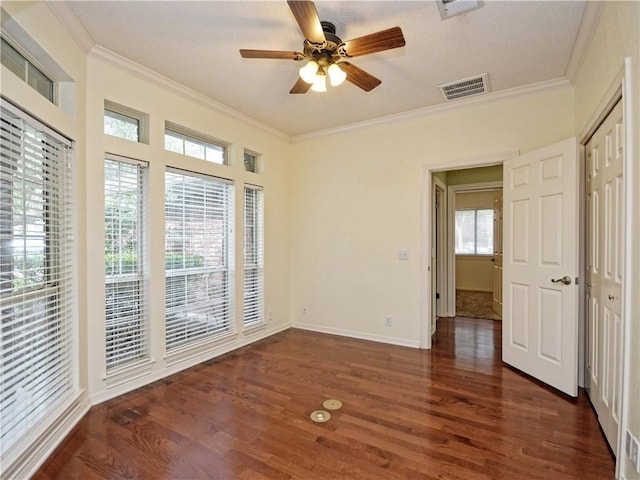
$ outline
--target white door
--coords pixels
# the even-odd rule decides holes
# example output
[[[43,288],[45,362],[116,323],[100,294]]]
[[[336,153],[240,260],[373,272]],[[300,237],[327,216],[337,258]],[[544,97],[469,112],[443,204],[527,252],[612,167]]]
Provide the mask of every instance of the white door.
[[[586,146],[587,246],[587,345],[585,386],[607,439],[613,451],[617,452],[620,406],[622,304],[621,300],[623,272],[623,240],[624,236],[623,217],[623,170],[624,150],[622,105],[620,101],[591,138]]]
[[[578,287],[574,284],[578,271],[578,182],[577,145],[575,137],[530,153],[507,160],[504,164],[503,214],[505,227],[503,253],[503,360],[518,369],[572,396],[577,396],[578,356]]]

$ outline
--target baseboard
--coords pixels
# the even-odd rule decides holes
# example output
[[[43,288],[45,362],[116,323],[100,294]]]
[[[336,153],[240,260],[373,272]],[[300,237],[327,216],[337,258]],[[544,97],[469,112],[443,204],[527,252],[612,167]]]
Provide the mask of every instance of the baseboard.
[[[320,333],[324,333],[365,340],[381,343],[385,343],[400,346],[415,348],[419,348],[419,342],[400,338],[376,335],[355,331],[308,324],[293,323],[292,328],[316,332]]]
[[[82,392],[64,411],[51,426],[50,426],[6,469],[2,470],[2,479],[11,480],[20,480],[33,477],[37,471],[89,410],[91,407],[88,397]]]

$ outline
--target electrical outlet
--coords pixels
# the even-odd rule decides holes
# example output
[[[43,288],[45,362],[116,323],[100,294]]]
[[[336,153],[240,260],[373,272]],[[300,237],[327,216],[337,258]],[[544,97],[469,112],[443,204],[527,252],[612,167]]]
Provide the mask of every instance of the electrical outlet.
[[[385,318],[385,326],[389,327],[392,326],[392,316],[390,315],[386,315]]]
[[[308,313],[308,307],[304,306],[302,308],[302,315],[306,316]]]
[[[409,254],[408,250],[404,249],[400,249],[398,253],[398,259],[401,260],[408,260],[409,256]]]
[[[272,313],[273,313],[271,309],[269,309],[268,312],[268,321],[272,321]]]

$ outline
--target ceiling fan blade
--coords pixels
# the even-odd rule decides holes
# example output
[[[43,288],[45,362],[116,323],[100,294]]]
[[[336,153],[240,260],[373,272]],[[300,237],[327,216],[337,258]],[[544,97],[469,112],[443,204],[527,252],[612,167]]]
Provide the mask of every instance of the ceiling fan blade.
[[[382,81],[356,66],[347,62],[340,62],[339,65],[343,71],[347,74],[346,80],[349,81],[355,85],[368,92],[375,88],[382,83]]]
[[[297,81],[292,88],[289,93],[292,94],[304,94],[310,89],[311,85],[300,78],[299,77]]]
[[[312,1],[308,1],[288,0],[287,2],[306,40],[307,40],[315,44],[324,44],[326,40],[318,15],[315,5]]]
[[[296,60],[300,60],[305,57],[302,53],[296,52],[285,51],[263,50],[240,49],[240,53],[243,58],[258,58],[275,59]]]
[[[404,46],[406,43],[401,28],[396,26],[389,29],[360,37],[350,40],[344,42],[340,49],[341,54],[348,57],[355,57],[387,50]]]

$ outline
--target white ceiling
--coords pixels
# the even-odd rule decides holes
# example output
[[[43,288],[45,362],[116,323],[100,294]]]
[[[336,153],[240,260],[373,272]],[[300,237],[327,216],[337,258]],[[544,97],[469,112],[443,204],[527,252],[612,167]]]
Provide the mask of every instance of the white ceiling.
[[[316,1],[320,19],[335,23],[338,37],[346,40],[395,26],[402,28],[406,41],[406,47],[352,59],[352,63],[381,79],[383,84],[368,93],[347,82],[324,93],[288,94],[303,63],[289,60],[242,59],[237,51],[241,48],[301,51],[303,37],[285,0],[272,1],[75,1],[67,2],[95,43],[182,84],[292,137],[445,103],[437,85],[488,72],[490,92],[495,92],[565,77],[586,4],[582,1],[507,1],[485,0],[481,8],[443,21],[435,1]]]

